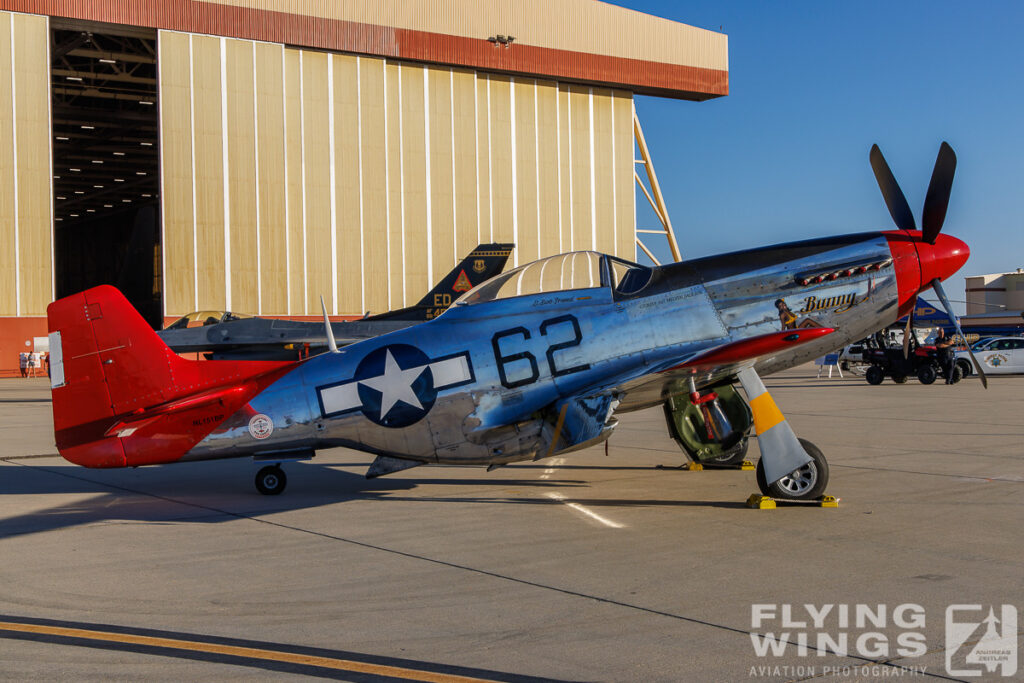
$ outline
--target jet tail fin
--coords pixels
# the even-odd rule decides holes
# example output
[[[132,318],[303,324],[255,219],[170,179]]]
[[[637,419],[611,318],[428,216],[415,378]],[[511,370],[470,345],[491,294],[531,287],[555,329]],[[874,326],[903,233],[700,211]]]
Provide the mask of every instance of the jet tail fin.
[[[368,317],[367,320],[409,320],[424,321],[437,317],[456,299],[471,288],[500,273],[503,269],[515,244],[492,243],[479,245],[459,263],[432,289],[414,306]]]
[[[294,363],[231,361],[195,361],[184,359],[171,351],[116,288],[102,285],[51,303],[47,310],[51,355],[51,383],[55,436],[58,449],[68,461],[92,467],[112,467],[172,461],[179,457]]]

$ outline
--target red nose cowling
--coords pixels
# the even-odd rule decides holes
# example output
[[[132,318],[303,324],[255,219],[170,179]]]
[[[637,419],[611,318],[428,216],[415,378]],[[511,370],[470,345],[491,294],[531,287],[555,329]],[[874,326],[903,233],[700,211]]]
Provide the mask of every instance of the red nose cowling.
[[[971,252],[967,244],[955,237],[939,233],[934,245],[923,242],[922,231],[896,230],[883,233],[888,241],[893,258],[897,280],[899,300],[899,316],[905,315],[913,309],[918,293],[929,287],[934,279],[945,280],[959,270],[967,260]]]

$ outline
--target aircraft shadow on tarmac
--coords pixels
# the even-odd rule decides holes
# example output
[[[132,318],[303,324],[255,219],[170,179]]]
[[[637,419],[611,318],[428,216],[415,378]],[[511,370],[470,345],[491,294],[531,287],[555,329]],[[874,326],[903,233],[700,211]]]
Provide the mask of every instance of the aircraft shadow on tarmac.
[[[497,486],[502,488],[565,489],[588,486],[586,481],[565,479],[485,478],[385,477],[369,480],[361,474],[338,468],[346,466],[362,466],[366,463],[323,464],[304,462],[286,463],[289,487],[281,496],[262,496],[254,490],[251,480],[253,472],[228,461],[123,470],[91,470],[71,465],[27,464],[23,461],[11,461],[0,470],[0,496],[70,497],[74,500],[31,512],[0,519],[0,538],[55,530],[82,525],[110,523],[124,524],[217,523],[279,512],[313,508],[358,500],[454,502],[471,502],[472,498],[394,495],[423,485],[468,487]],[[479,498],[479,502],[523,502],[501,496]],[[546,497],[531,502],[550,504],[556,502]]]

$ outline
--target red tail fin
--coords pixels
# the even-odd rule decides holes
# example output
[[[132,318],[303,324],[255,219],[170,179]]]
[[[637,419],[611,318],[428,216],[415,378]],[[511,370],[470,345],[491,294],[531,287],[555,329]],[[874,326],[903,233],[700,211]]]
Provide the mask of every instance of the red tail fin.
[[[193,361],[182,358],[169,349],[115,287],[102,286],[53,302],[47,310],[50,335],[51,375],[55,437],[58,449],[68,461],[92,467],[111,467],[169,462],[178,459],[263,388],[287,372],[294,363],[261,361]]]

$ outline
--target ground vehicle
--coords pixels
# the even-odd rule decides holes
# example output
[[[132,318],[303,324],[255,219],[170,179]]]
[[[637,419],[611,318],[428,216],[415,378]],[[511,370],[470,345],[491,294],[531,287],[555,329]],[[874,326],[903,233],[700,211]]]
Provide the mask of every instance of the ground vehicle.
[[[980,363],[984,366],[987,373],[1002,374],[1024,373],[1024,337],[997,337],[979,341],[972,348]],[[966,351],[957,351],[956,356],[956,363],[964,372],[965,377],[973,369]]]
[[[903,383],[911,376],[916,376],[922,384],[932,384],[938,377],[947,378],[947,370],[941,362],[935,346],[920,344],[914,335],[911,335],[906,358],[902,347],[893,347],[864,349],[862,355],[864,362],[870,364],[865,373],[866,382],[874,385],[881,384],[886,376],[891,377],[895,383]],[[953,364],[952,375],[948,378],[950,384],[958,382],[964,375],[962,367],[958,364]]]

